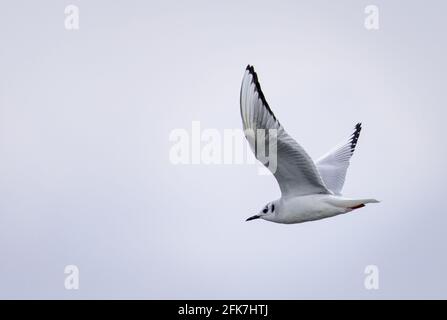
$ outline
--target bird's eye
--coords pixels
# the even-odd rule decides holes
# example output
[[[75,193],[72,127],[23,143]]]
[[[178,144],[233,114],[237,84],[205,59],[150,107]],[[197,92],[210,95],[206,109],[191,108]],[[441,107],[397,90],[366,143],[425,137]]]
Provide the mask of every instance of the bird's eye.
[[[263,209],[263,213],[267,213],[268,209],[267,207]]]

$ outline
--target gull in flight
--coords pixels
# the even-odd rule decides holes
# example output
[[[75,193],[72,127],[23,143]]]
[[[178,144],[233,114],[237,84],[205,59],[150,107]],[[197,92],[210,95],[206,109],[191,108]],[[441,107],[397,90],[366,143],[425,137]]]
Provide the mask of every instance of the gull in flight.
[[[272,222],[288,224],[310,221],[331,217],[364,207],[368,203],[378,203],[376,199],[351,199],[340,196],[351,157],[355,149],[361,130],[361,123],[357,124],[354,132],[346,143],[340,145],[322,157],[315,163],[301,146],[286,132],[273,113],[269,106],[261,89],[256,72],[252,66],[248,65],[242,81],[240,96],[240,108],[244,131],[249,144],[257,159],[262,163],[272,172],[278,183],[281,191],[281,198],[270,202],[257,214],[248,218],[247,221],[261,218]],[[264,145],[276,146],[276,165],[271,165],[272,155],[266,157],[258,151],[259,141]],[[255,133],[260,130],[266,132],[263,136]],[[274,131],[273,140],[267,132]]]

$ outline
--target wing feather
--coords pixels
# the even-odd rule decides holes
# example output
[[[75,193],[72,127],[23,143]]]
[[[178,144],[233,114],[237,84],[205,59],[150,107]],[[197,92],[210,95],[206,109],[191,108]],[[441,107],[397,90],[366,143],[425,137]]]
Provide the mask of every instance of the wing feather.
[[[349,139],[347,143],[344,143],[333,149],[323,156],[316,162],[317,168],[326,186],[333,192],[338,195],[340,195],[344,184],[346,175],[350,162],[350,160],[356,148],[362,127],[360,122],[355,126],[355,130]]]
[[[293,138],[289,136],[275,116],[269,106],[261,89],[256,72],[253,67],[249,65],[246,69],[241,87],[240,98],[240,103],[242,122],[246,137],[252,150],[255,154],[256,158],[268,168],[274,175],[280,187],[283,196],[295,196],[313,194],[330,194],[331,192],[326,187],[313,161],[305,151]],[[276,147],[276,154],[265,156],[257,150],[259,142],[268,150],[268,146]],[[258,129],[265,130],[265,141],[258,141]],[[271,165],[274,160],[276,165]]]

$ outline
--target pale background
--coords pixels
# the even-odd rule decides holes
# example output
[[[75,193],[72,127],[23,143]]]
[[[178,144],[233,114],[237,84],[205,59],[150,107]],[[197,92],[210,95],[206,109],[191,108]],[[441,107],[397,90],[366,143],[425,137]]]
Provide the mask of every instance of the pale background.
[[[3,1],[0,19],[0,298],[251,298],[283,299],[318,298],[447,298],[447,249],[445,193],[447,147],[445,141],[446,101],[446,5],[444,1],[325,1]],[[316,158],[350,133],[356,122],[363,121],[364,129],[343,190],[350,197],[377,197],[383,203],[330,219],[298,225],[281,225],[262,221],[244,222],[245,218],[257,212],[265,203],[279,197],[279,189],[271,176],[259,176],[254,165],[173,165],[169,162],[170,132],[176,128],[190,129],[192,120],[199,120],[203,128],[240,128],[239,87],[246,64],[254,64],[268,100],[281,123]],[[80,289],[72,292],[64,289],[64,266],[72,263],[80,268]],[[64,29],[64,8],[71,3],[80,8],[80,30],[71,32]],[[371,32],[364,28],[364,8],[371,3],[380,8],[380,30]],[[364,268],[371,263],[380,268],[380,290],[369,291],[364,288]]]

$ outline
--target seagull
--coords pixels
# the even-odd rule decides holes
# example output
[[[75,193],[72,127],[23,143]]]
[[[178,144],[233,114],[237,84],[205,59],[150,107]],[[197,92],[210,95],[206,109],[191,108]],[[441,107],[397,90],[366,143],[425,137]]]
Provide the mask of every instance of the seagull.
[[[243,78],[240,93],[240,109],[245,136],[256,158],[271,171],[280,186],[281,197],[265,205],[258,214],[249,217],[246,221],[261,219],[277,223],[288,224],[300,223],[323,219],[350,212],[363,207],[368,203],[379,203],[374,199],[353,199],[342,197],[341,192],[345,179],[347,170],[358,141],[361,129],[361,123],[357,124],[353,133],[349,139],[323,156],[315,163],[302,147],[288,134],[275,116],[265,98],[253,66],[248,65]],[[275,160],[277,165],[272,165],[271,158],[258,151],[260,142],[264,145],[276,146]],[[260,131],[268,132],[263,135],[255,134]],[[275,134],[267,134],[271,131]]]

